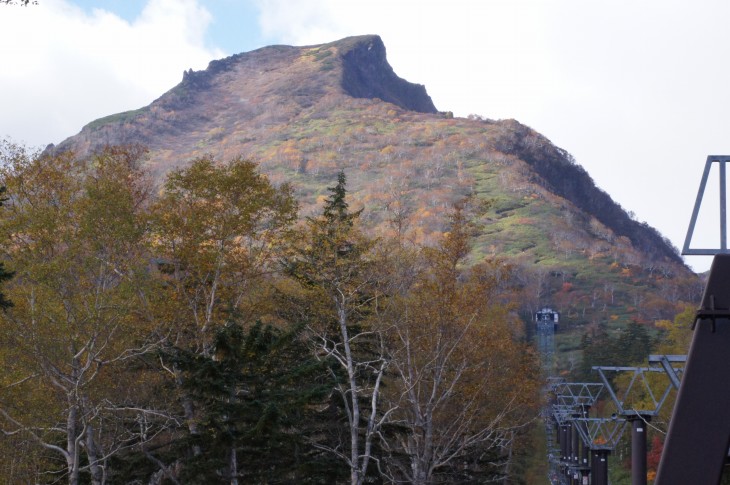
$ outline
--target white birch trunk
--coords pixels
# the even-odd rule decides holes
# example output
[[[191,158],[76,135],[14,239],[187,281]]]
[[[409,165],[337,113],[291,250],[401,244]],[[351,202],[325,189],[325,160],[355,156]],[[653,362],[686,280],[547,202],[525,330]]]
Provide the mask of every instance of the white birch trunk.
[[[86,451],[89,463],[89,467],[91,475],[92,485],[103,485],[104,481],[104,475],[102,467],[99,464],[98,450],[94,434],[94,427],[90,424],[86,424],[85,443]]]
[[[78,407],[72,402],[72,397],[69,397],[69,408],[67,416],[66,431],[67,435],[66,456],[69,480],[69,485],[78,485],[79,481],[79,463],[77,422],[78,414]]]
[[[351,485],[360,485],[362,481],[360,470],[359,443],[359,433],[360,411],[358,399],[358,390],[353,359],[349,339],[349,332],[347,326],[346,299],[344,295],[338,295],[335,299],[335,304],[337,309],[339,325],[343,344],[345,363],[348,376],[350,397],[351,412],[348,416],[350,420],[350,451]]]

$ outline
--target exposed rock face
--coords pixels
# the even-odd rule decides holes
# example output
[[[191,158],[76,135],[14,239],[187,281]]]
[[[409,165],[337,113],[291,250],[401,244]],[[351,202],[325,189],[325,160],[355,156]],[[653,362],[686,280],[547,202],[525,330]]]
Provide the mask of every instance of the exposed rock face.
[[[342,86],[349,95],[359,98],[378,98],[409,110],[425,113],[437,113],[436,108],[423,85],[409,83],[396,75],[386,59],[385,47],[379,36],[365,36],[351,48],[342,54],[344,72],[342,78]]]

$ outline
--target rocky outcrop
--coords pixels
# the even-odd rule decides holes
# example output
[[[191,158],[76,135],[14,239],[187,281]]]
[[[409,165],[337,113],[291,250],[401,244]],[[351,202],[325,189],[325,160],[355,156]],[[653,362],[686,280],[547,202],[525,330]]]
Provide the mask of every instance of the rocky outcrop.
[[[380,37],[372,35],[346,39],[340,42],[349,46],[342,54],[343,67],[342,84],[343,89],[351,96],[359,98],[378,98],[384,101],[392,103],[405,109],[425,113],[437,113],[436,108],[423,85],[411,83],[397,76],[387,61],[385,47]]]

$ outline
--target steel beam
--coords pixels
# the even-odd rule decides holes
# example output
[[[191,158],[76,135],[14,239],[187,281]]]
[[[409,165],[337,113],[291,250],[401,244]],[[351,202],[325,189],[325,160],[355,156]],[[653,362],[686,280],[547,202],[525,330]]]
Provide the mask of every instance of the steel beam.
[[[580,449],[580,438],[578,430],[578,422],[573,421],[572,426],[571,438],[572,444],[571,449],[572,453],[570,459],[571,463],[575,466],[579,465]]]
[[[675,389],[679,389],[680,385],[680,373],[683,372],[683,368],[676,368],[672,366],[672,363],[686,363],[687,355],[649,355],[649,363],[659,363],[666,373]]]
[[[710,485],[719,483],[730,443],[730,359],[727,354],[730,347],[730,254],[719,254],[714,257],[701,308],[697,313],[693,337],[673,414],[671,419],[655,485],[676,485],[697,484]]]
[[[730,162],[730,156],[711,156],[707,157],[705,167],[696,199],[682,251],[682,255],[709,255],[728,254],[727,239],[726,178],[726,163]],[[710,248],[694,249],[690,248],[691,242],[694,232],[701,204],[703,199],[706,186],[711,167],[713,163],[719,163],[719,188],[720,192],[719,196],[720,222],[720,248]]]
[[[647,416],[656,416],[669,395],[673,387],[679,384],[679,374],[683,369],[672,368],[671,363],[668,363],[669,368],[653,367],[629,367],[607,366],[593,366],[592,369],[597,371],[610,397],[617,409],[618,414],[624,416],[628,417],[636,415]],[[645,409],[636,409],[633,407],[626,407],[626,403],[632,396],[635,391],[635,386],[642,386],[643,392],[647,394],[651,400],[653,407]],[[663,392],[658,399],[645,376],[647,372],[667,374],[669,381]],[[615,372],[631,372],[632,376],[626,388],[620,393],[614,389],[605,373],[606,371]]]
[[[591,454],[592,458],[591,469],[591,485],[608,485],[608,457],[611,451],[602,449],[600,450],[592,450]]]
[[[631,485],[647,485],[647,438],[646,427],[647,421],[651,417],[643,417],[637,415],[631,419],[632,431],[632,451],[631,472],[632,478]]]

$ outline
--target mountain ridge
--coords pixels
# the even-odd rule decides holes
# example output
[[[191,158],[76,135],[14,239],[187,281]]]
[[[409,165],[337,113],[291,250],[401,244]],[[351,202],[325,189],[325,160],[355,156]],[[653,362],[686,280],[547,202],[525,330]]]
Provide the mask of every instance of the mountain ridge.
[[[368,34],[310,47],[270,46],[211,62],[204,71],[185,71],[182,81],[147,107],[98,119],[86,125],[80,133],[48,149],[48,153],[69,150],[83,156],[108,144],[142,143],[150,149],[148,166],[156,178],[194,158],[211,154],[220,161],[242,156],[255,161],[274,183],[292,182],[305,216],[312,213],[339,170],[347,172],[349,194],[365,209],[364,222],[378,234],[392,232],[395,221],[405,221],[413,241],[430,244],[445,230],[449,206],[469,194],[490,202],[491,208],[480,221],[483,229],[475,241],[475,257],[500,256],[511,258],[531,271],[543,267],[555,277],[548,292],[537,292],[536,307],[549,299],[567,298],[585,323],[610,317],[598,311],[595,286],[614,287],[628,301],[640,287],[658,292],[673,303],[692,300],[696,292],[694,276],[671,245],[654,229],[631,218],[608,194],[596,187],[588,173],[565,151],[534,130],[514,120],[465,119],[438,112],[424,86],[400,79],[387,62],[385,47],[380,37]],[[617,313],[628,319],[637,318],[638,305],[625,303]],[[561,290],[567,281],[582,289],[580,294],[562,295]],[[665,309],[651,309],[657,317],[668,317],[673,310],[671,304]],[[605,301],[616,302],[613,289]],[[682,278],[681,290],[672,290]]]
[[[170,113],[190,107],[197,101],[197,96],[214,88],[219,78],[241,69],[272,71],[280,67],[283,62],[293,63],[302,50],[318,61],[323,61],[319,70],[325,82],[319,85],[302,86],[289,90],[290,86],[286,86],[286,95],[303,100],[301,107],[309,107],[313,96],[322,96],[329,90],[341,89],[341,93],[356,98],[378,98],[407,110],[428,113],[438,113],[423,85],[410,83],[397,76],[386,60],[385,45],[377,34],[349,37],[332,43],[301,47],[279,45],[269,46],[211,61],[206,69],[200,71],[184,70],[181,82],[145,107],[104,117],[93,121],[84,126],[79,134],[62,142],[57,146],[49,145],[49,152],[72,150],[82,153],[97,150],[107,144],[137,142],[148,146],[154,142],[143,133],[128,126],[134,122],[144,123],[144,115],[151,115],[157,122],[166,124],[163,132],[177,133],[181,129],[190,129],[190,120],[180,124],[176,118],[158,115],[158,111]],[[275,83],[258,95],[273,97],[281,95],[282,85]],[[122,121],[121,132],[114,135],[103,133],[104,126]],[[327,71],[336,71],[333,67],[332,56],[341,58],[342,70],[327,76]],[[89,146],[80,147],[69,142],[80,137],[89,139]],[[95,136],[101,143],[90,143],[99,129],[103,132]],[[209,121],[204,117],[199,117],[203,121]]]

